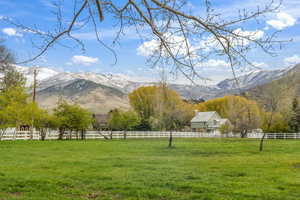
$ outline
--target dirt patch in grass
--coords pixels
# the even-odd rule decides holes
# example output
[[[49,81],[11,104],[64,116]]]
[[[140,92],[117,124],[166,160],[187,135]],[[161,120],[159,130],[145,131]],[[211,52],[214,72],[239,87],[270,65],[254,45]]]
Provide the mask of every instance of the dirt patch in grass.
[[[9,194],[14,197],[20,197],[24,194],[21,192],[10,192]]]
[[[87,199],[96,199],[102,195],[98,192],[94,192],[92,193],[87,194],[86,198],[87,196]]]

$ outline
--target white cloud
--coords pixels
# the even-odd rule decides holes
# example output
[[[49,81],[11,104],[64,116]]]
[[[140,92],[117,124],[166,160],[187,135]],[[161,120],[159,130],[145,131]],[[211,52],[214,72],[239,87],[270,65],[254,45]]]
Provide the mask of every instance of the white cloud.
[[[13,28],[3,28],[2,31],[3,33],[9,36],[11,36],[22,37],[23,35],[19,33]]]
[[[71,58],[71,62],[65,63],[68,65],[76,64],[79,65],[89,66],[98,62],[100,60],[97,58],[91,57],[79,55],[76,55]]]
[[[240,28],[237,29],[233,31],[234,33],[245,37],[249,37],[249,39],[254,40],[256,40],[262,38],[264,36],[264,32],[260,30],[254,31],[244,31]]]
[[[284,59],[285,64],[290,65],[296,64],[300,63],[300,56],[299,56],[295,54],[296,55],[294,55],[290,57],[288,57]]]
[[[246,46],[250,44],[250,41],[248,40],[257,40],[261,39],[264,35],[264,33],[262,30],[252,31],[244,31],[240,28],[233,30],[233,33],[241,37],[234,37],[230,35],[227,37],[230,41],[232,46]],[[205,39],[199,42],[199,48],[206,50],[204,51],[209,51],[214,48],[215,49],[221,49],[222,47],[219,41],[213,36],[210,36]],[[220,41],[225,45],[226,45],[226,41],[224,39],[220,38]]]
[[[281,13],[277,13],[276,18],[278,19],[268,20],[267,23],[268,24],[274,28],[278,30],[281,30],[288,27],[295,25],[295,24],[297,20],[295,18],[288,14],[284,12],[279,12]]]
[[[187,44],[184,37],[174,35],[170,33],[167,33],[162,36],[167,43],[168,43],[170,50],[171,51],[173,55],[183,55],[183,56],[187,55],[189,49],[191,55],[196,57],[196,53],[194,52],[195,48],[187,41]],[[151,56],[162,51],[162,56],[166,56],[168,55],[168,51],[161,43],[158,39],[152,39],[152,40],[145,42],[137,48],[137,54],[143,56]]]
[[[155,51],[158,51],[159,47],[159,42],[156,40],[155,39],[145,42],[137,48],[137,54],[143,56],[149,56],[153,55]]]
[[[231,65],[223,60],[215,59],[209,59],[207,62],[201,63],[197,66],[202,67],[214,69],[218,69],[216,68],[222,69],[224,67],[228,67]]]

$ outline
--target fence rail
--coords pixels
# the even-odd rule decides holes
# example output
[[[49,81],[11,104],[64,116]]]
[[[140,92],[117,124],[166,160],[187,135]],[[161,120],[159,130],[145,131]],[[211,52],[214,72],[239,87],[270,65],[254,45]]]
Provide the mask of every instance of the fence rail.
[[[300,139],[300,133],[268,133],[267,136],[268,139]]]
[[[168,138],[171,132],[153,131],[130,131],[126,132],[120,131],[87,131],[84,135],[84,139],[109,139],[112,137],[113,139],[134,138]],[[0,140],[41,140],[42,137],[39,131],[29,132],[31,131],[8,131],[0,135]],[[225,137],[232,138],[234,137],[237,138],[241,136],[238,134],[221,134],[217,132],[210,133],[190,132],[172,132],[173,138],[221,138]],[[266,139],[300,139],[300,133],[266,133]],[[52,131],[47,131],[45,136],[45,140],[55,140],[59,138],[59,132],[54,130],[50,130]],[[73,132],[71,133],[67,133],[63,135],[62,139],[81,139],[81,134]],[[262,133],[248,133],[247,138],[262,138]]]

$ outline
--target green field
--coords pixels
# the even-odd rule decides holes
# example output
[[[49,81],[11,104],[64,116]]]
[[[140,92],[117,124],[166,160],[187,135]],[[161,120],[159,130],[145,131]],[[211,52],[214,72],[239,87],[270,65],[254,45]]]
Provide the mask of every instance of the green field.
[[[188,199],[192,200],[209,199],[221,200],[238,199],[243,200],[254,199],[279,200],[300,199],[300,141],[292,140],[266,140],[266,152],[258,153],[258,140],[226,139],[175,139],[175,147],[171,149],[166,148],[167,144],[167,139],[159,139],[137,140],[132,139],[107,141],[98,140],[82,141],[12,141],[0,142],[0,199],[52,199],[112,199],[116,200],[121,199],[141,200],[146,199],[169,200],[183,200]]]

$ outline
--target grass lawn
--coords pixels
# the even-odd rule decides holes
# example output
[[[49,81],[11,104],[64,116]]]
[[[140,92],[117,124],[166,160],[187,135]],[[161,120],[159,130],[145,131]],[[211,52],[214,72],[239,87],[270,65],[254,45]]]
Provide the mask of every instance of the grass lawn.
[[[238,139],[174,139],[175,148],[167,149],[167,139],[159,139],[137,140],[132,139],[107,141],[100,140],[78,141],[0,141],[0,200],[7,199],[35,199],[39,200],[46,199],[97,199],[106,200],[110,199],[117,200],[121,199],[140,200],[146,199],[169,200],[208,200],[212,199],[217,200],[248,200],[252,199],[277,200],[300,200],[300,140],[266,140],[265,152],[258,153],[258,140]]]

